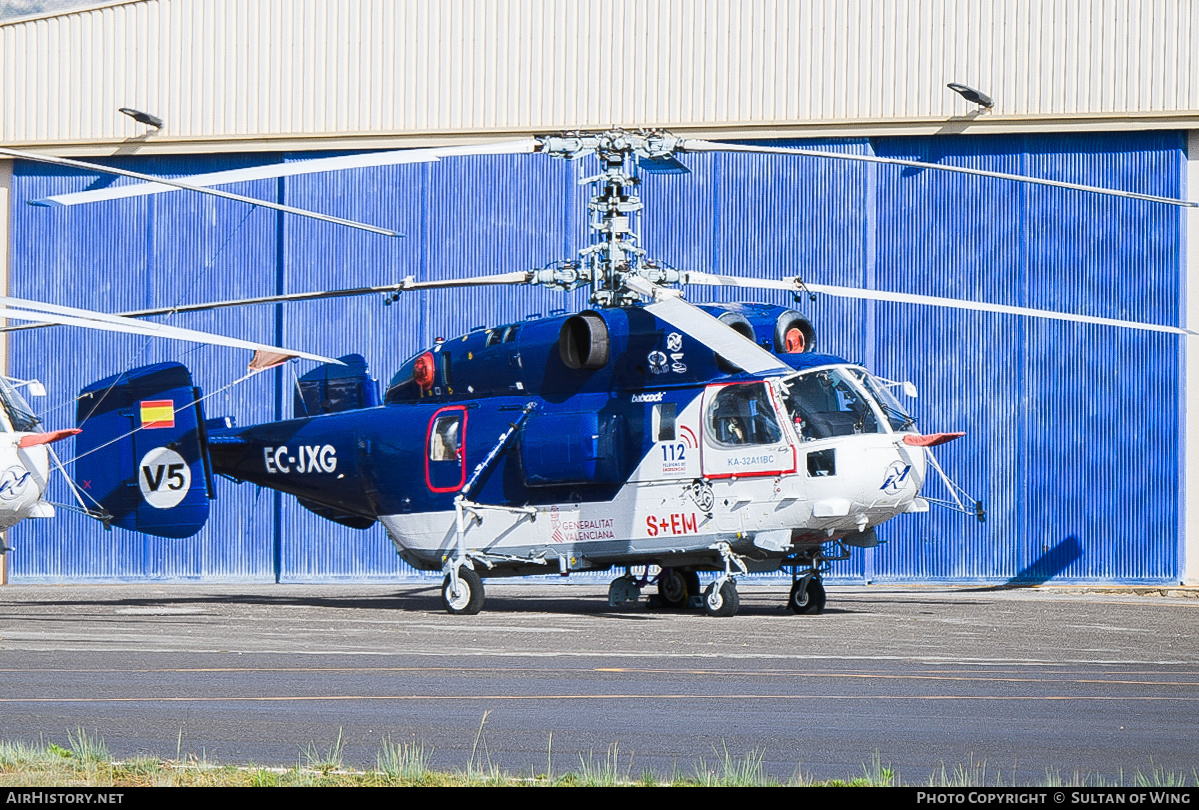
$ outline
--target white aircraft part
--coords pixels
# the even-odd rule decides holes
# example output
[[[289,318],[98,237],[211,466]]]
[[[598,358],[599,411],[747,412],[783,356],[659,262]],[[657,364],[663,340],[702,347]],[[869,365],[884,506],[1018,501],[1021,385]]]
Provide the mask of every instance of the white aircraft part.
[[[403,235],[392,230],[299,208],[201,186],[196,186],[184,181],[156,177],[122,169],[36,153],[0,148],[0,155],[15,158],[69,167],[97,173],[128,177],[156,184],[263,207],[391,237],[399,237]]]
[[[37,510],[46,488],[49,471],[48,453],[45,444],[22,449],[18,445],[19,439],[29,433],[5,433],[0,436],[0,530],[9,528],[29,516]]]
[[[818,501],[813,504],[813,517],[839,517],[848,515],[852,507],[852,503],[849,499],[841,498],[827,499]]]
[[[789,370],[778,358],[714,317],[678,297],[667,297],[646,307],[647,312],[679,329],[705,345],[727,360],[751,374],[760,375]]]
[[[681,149],[690,152],[734,152],[806,156],[840,160],[847,160],[950,172],[1060,188],[1182,207],[1199,208],[1199,202],[1048,179],[951,165],[847,152],[834,152],[794,148],[760,146],[687,139],[681,142]]]
[[[968,301],[932,296],[872,290],[817,284],[804,284],[811,292],[840,297],[936,306],[956,309],[1035,317],[1175,334],[1197,334],[1188,329],[1149,323],[1090,316],[1023,307]]]
[[[659,560],[669,555],[706,555],[712,542],[737,542],[747,535],[763,538],[758,547],[781,556],[789,547],[792,530],[823,536],[828,530],[841,534],[859,531],[863,525],[876,525],[911,509],[925,476],[924,452],[895,443],[893,434],[883,433],[835,437],[798,443],[795,450],[801,458],[808,452],[835,448],[839,455],[836,476],[809,477],[803,463],[795,474],[705,480],[684,479],[629,482],[611,501],[537,505],[535,516],[500,508],[481,509],[482,522],[468,518],[465,524],[465,547],[489,555],[500,565],[504,554],[525,558],[541,555],[550,573],[564,556],[571,570],[586,567],[586,561],[636,557]],[[457,548],[456,514],[447,512],[394,514],[379,517],[399,551],[415,551],[428,565]],[[656,465],[653,447],[634,475],[647,476]],[[834,514],[814,514],[813,503],[839,503]],[[791,432],[787,441],[799,442]]]
[[[809,283],[800,284],[798,278],[775,279],[743,277],[687,271],[685,284],[780,290],[792,292],[808,291],[831,296],[923,305],[1051,319],[1178,334],[1197,334],[1187,329],[1149,323],[1074,314],[1042,309],[995,304],[932,296]],[[910,396],[916,395],[909,392],[905,383],[905,391]]]
[[[206,187],[259,180],[352,169],[438,161],[441,157],[467,155],[532,153],[537,145],[537,140],[525,139],[451,147],[383,151],[320,159],[288,162],[188,176],[185,184],[195,187]],[[66,206],[172,192],[182,190],[179,186],[153,182],[140,182],[121,186],[49,196],[46,201]]]
[[[53,505],[46,501],[38,501],[32,508],[27,518],[36,519],[49,519],[56,517],[56,511]]]
[[[232,338],[205,332],[75,308],[9,297],[0,297],[0,317],[15,320],[52,323],[108,331],[136,334],[167,339],[277,353],[281,351],[299,358],[341,365],[340,361],[315,354]]]

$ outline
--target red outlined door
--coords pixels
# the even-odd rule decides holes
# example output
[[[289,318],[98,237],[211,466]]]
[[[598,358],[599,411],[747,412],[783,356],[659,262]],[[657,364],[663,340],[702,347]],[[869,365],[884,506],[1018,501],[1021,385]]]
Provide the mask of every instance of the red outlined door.
[[[460,491],[466,482],[465,441],[467,422],[467,409],[463,406],[451,406],[437,410],[430,419],[426,437],[425,470],[426,483],[430,491],[437,493],[447,493]]]
[[[710,385],[704,393],[701,429],[702,463],[703,475],[708,478],[721,478],[786,474],[795,472],[797,454],[781,419],[777,399],[771,386],[763,382]]]

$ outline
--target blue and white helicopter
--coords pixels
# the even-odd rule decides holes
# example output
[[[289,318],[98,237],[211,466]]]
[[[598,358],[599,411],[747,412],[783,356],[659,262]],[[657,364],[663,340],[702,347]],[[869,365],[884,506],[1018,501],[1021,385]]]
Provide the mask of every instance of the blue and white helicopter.
[[[724,151],[811,155],[961,172],[1194,207],[1191,202],[994,172],[870,156],[682,139],[663,133],[612,130],[440,149],[415,149],[300,162],[168,181],[120,171],[144,182],[49,198],[51,203],[72,204],[182,189],[212,194],[209,186],[249,179],[476,154],[538,152],[569,159],[596,156],[591,244],[573,261],[537,270],[434,282],[406,279],[400,284],[174,307],[171,312],[330,297],[476,285],[537,284],[563,290],[590,287],[591,310],[495,326],[434,344],[405,363],[381,396],[359,355],[321,366],[300,378],[295,419],[246,427],[207,417],[188,369],[173,363],[142,367],[96,382],[80,392],[75,478],[89,480],[94,515],[112,526],[169,537],[190,536],[205,524],[215,474],[292,494],[316,515],[355,528],[382,523],[400,556],[417,569],[443,572],[442,601],[451,614],[475,614],[484,604],[483,578],[625,568],[609,589],[612,605],[636,599],[650,580],[627,569],[656,566],[658,599],[668,607],[698,606],[712,616],[736,614],[739,574],[784,569],[793,573],[788,605],[796,613],[821,612],[827,599],[820,575],[855,548],[877,545],[875,527],[899,515],[928,510],[920,488],[937,465],[930,449],[962,433],[921,434],[891,389],[913,390],[835,356],[814,353],[815,329],[800,311],[766,304],[692,305],[675,285],[730,286],[868,298],[1178,332],[1172,327],[940,298],[678,270],[654,261],[635,243],[638,173],[685,171],[679,152]],[[982,507],[946,479],[958,508],[983,519]],[[1,149],[14,156],[112,172],[109,168]],[[701,596],[699,572],[716,574]]]

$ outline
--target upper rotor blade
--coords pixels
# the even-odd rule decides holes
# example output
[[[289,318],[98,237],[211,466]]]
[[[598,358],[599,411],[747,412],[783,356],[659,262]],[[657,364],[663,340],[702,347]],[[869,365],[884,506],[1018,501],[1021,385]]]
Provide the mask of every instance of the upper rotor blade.
[[[268,208],[305,217],[392,237],[403,237],[401,233],[388,229],[260,199],[190,184],[184,181],[155,177],[123,169],[19,150],[0,148],[0,155],[94,172],[134,178],[162,186],[185,190]]]
[[[360,168],[439,161],[442,157],[471,155],[528,153],[535,151],[538,142],[533,139],[520,139],[459,146],[385,151],[310,160],[303,160],[189,176],[186,180],[187,187],[206,187],[240,182]],[[45,201],[63,205],[72,205],[177,191],[182,187],[163,181],[154,181],[50,196]]]
[[[798,277],[783,279],[750,278],[686,271],[684,283],[690,284],[785,290],[797,293],[805,290],[837,297],[905,303],[1042,318],[1175,334],[1197,334],[1187,329],[1150,323],[1081,315],[1041,309],[968,301],[942,297],[872,290],[839,286],[803,283]]]
[[[714,151],[790,155],[798,155],[927,169],[1000,179],[1145,201],[1182,207],[1199,208],[1199,202],[1035,177],[977,169],[967,167],[861,154],[823,151],[799,148],[773,147],[715,142],[692,139],[680,141],[680,149],[691,152]]]
[[[244,349],[253,351],[284,352],[290,355],[323,363],[342,364],[337,360],[316,354],[233,338],[201,331],[142,321],[86,310],[9,297],[0,297],[0,318],[44,322],[176,340]]]
[[[760,375],[778,371],[791,371],[789,367],[772,354],[719,320],[684,300],[677,295],[640,278],[627,277],[624,282],[630,289],[657,300],[644,308],[650,313],[702,343],[725,359],[751,374]]]

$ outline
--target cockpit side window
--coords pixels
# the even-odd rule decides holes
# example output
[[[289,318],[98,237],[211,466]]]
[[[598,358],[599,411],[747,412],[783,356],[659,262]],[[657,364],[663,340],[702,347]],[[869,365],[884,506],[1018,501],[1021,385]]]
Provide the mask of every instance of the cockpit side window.
[[[885,432],[879,421],[866,393],[852,383],[844,372],[836,369],[823,369],[799,375],[787,381],[788,392],[784,404],[802,440],[816,440],[836,436]]]
[[[34,414],[30,407],[8,380],[0,376],[0,405],[3,409],[6,419],[0,420],[0,431],[7,431],[6,422],[11,424],[12,430],[19,432],[35,432],[40,430],[40,421]]]
[[[717,445],[733,446],[777,443],[782,440],[782,434],[767,386],[763,383],[750,383],[725,386],[717,392],[708,408],[707,419],[707,433]]]

